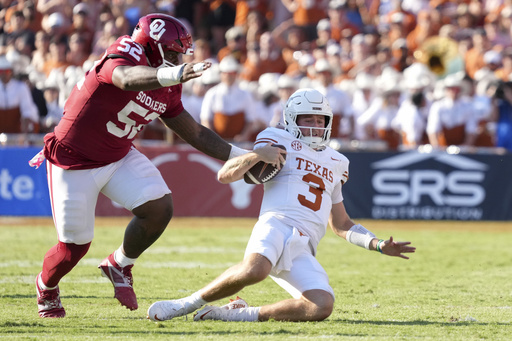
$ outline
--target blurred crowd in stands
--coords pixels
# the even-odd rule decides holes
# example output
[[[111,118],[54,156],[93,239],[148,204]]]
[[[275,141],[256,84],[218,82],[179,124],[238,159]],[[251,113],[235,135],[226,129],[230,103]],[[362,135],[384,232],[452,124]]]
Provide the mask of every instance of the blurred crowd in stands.
[[[183,56],[183,62],[211,61],[215,65],[199,78],[183,85],[183,105],[198,121],[214,130],[225,139],[238,143],[253,141],[258,132],[268,126],[282,126],[282,108],[287,98],[298,88],[314,87],[326,95],[334,112],[332,139],[341,146],[380,146],[386,150],[402,150],[426,145],[432,148],[458,147],[512,151],[512,0],[247,0],[83,0],[1,0],[0,5],[0,134],[0,144],[10,134],[43,134],[51,130],[62,116],[65,101],[73,87],[102,55],[105,49],[121,35],[130,35],[140,17],[153,12],[167,13],[178,18],[188,26],[194,39],[194,56]],[[179,143],[179,138],[167,132],[159,120],[155,120],[140,133],[140,139]]]

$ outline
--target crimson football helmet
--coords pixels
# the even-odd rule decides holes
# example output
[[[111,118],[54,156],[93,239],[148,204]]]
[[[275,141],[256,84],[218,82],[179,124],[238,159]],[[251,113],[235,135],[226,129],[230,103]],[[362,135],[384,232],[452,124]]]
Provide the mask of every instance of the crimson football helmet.
[[[165,52],[170,51],[189,55],[193,55],[192,38],[185,25],[175,18],[168,15],[155,13],[147,15],[141,18],[136,26],[132,35],[132,39],[143,46],[147,57],[151,66],[157,68],[163,66],[175,66],[172,62],[165,59]]]

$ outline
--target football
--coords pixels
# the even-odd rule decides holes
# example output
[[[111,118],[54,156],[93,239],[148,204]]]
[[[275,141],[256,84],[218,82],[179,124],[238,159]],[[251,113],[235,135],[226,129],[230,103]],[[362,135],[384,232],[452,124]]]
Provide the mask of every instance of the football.
[[[261,161],[257,163],[244,174],[244,181],[249,184],[261,184],[266,182],[270,180],[276,176],[280,172],[284,163],[282,164],[280,169],[270,164]],[[273,146],[286,150],[286,149],[283,145],[273,144]],[[286,161],[286,155],[283,155],[285,159]]]

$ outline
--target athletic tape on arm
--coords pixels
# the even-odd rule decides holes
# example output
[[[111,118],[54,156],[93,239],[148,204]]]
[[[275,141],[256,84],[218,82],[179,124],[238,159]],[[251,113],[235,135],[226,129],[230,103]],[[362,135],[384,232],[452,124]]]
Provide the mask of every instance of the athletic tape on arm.
[[[232,148],[231,149],[228,159],[228,160],[241,155],[245,154],[249,152],[249,150],[243,149],[236,146],[232,144],[230,144]]]
[[[182,77],[185,64],[177,66],[159,68],[157,71],[157,77],[158,81],[163,87],[167,87],[181,83],[181,79]]]
[[[369,246],[371,242],[376,236],[361,225],[357,224],[352,226],[347,233],[347,238],[346,236],[347,241],[353,244],[358,246],[363,247],[369,250]]]

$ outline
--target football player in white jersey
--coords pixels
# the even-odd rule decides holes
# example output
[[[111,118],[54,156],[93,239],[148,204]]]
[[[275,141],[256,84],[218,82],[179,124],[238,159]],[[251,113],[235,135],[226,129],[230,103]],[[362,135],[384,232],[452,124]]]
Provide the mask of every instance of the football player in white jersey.
[[[388,255],[409,259],[405,254],[415,252],[409,242],[395,242],[391,236],[388,240],[377,239],[374,234],[350,219],[343,205],[342,186],[348,179],[348,158],[325,145],[329,142],[333,113],[325,97],[315,89],[298,89],[289,99],[284,110],[285,129],[267,128],[258,135],[253,151],[228,161],[218,173],[219,182],[226,183],[240,180],[247,171],[259,161],[270,163],[278,167],[285,161],[282,154],[286,153],[286,161],[281,170],[274,178],[264,184],[264,194],[259,219],[253,230],[242,262],[230,268],[209,284],[190,296],[181,299],[155,302],[148,310],[148,318],[154,321],[161,321],[188,314],[211,302],[234,295],[245,287],[263,281],[268,275],[294,298],[259,307],[249,307],[246,302],[238,298],[226,306],[220,307],[207,305],[194,316],[195,321],[210,319],[229,321],[265,321],[270,319],[288,321],[317,321],[325,319],[332,313],[334,302],[334,292],[330,285],[327,274],[315,257],[318,244],[325,233],[328,223],[337,235],[356,245]],[[286,152],[270,145],[279,144],[286,147]]]

